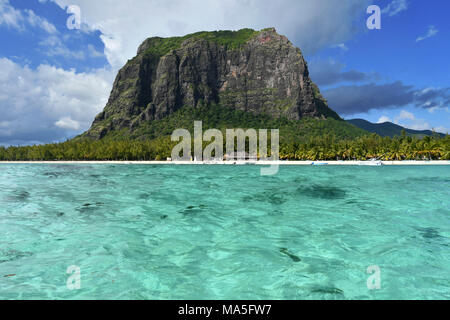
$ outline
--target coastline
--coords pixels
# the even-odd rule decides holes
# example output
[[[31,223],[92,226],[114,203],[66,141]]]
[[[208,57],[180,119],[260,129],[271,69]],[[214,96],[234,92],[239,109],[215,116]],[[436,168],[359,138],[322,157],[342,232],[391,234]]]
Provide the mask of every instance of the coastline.
[[[196,162],[190,161],[186,162],[180,161],[0,161],[0,165],[13,164],[68,164],[66,165],[75,164],[106,164],[129,165],[242,165],[246,164],[251,165],[260,165],[265,166],[269,165],[292,166],[310,166],[316,164],[316,165],[343,166],[361,166],[370,165],[370,161],[256,161],[258,162],[250,161],[226,161],[210,163],[212,162]],[[407,160],[403,161],[381,161],[382,164],[388,166],[406,166],[410,165],[414,166],[421,165],[450,165],[450,160],[438,160],[424,161]]]

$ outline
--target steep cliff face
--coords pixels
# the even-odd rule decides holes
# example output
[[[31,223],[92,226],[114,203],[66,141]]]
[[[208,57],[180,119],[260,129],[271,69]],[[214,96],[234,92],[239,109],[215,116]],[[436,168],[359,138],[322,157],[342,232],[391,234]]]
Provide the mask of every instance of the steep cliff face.
[[[314,83],[310,80],[307,65],[300,50],[294,47],[288,39],[271,28],[260,31],[245,29],[238,31],[203,32],[176,38],[150,38],[144,41],[138,50],[136,57],[129,61],[118,73],[108,102],[103,112],[97,116],[91,128],[85,135],[94,138],[101,138],[112,131],[125,128],[133,130],[147,122],[163,119],[184,106],[195,107],[215,104],[260,115],[265,114],[275,118],[286,118],[290,120],[298,120],[304,117],[329,118],[340,119],[338,115],[328,107]]]

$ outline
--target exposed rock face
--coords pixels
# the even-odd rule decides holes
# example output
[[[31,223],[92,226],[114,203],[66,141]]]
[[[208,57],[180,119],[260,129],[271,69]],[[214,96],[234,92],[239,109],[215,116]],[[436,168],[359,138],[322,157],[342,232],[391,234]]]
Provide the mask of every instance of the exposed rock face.
[[[340,119],[338,115],[330,109],[317,88],[310,80],[307,65],[300,50],[294,47],[286,37],[278,34],[273,28],[260,31],[246,29],[236,32],[223,32],[201,33],[179,38],[150,38],[144,41],[138,50],[136,57],[129,61],[118,73],[108,102],[103,112],[98,115],[87,135],[93,138],[102,138],[110,131],[125,128],[137,128],[144,122],[162,119],[168,115],[185,106],[195,107],[215,103],[228,107],[259,114],[267,114],[275,118],[284,117],[294,121],[303,117],[332,118]]]

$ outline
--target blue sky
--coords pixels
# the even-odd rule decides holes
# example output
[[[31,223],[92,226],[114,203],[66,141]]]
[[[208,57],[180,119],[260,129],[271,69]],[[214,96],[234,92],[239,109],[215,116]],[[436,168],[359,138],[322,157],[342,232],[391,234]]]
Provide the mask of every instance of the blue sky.
[[[228,1],[168,0],[163,2],[154,0],[131,0],[124,2],[109,0],[0,0],[0,115],[0,145],[44,143],[62,141],[86,130],[95,116],[105,106],[117,70],[129,59],[133,57],[139,44],[148,36],[175,36],[202,30],[276,27],[279,33],[287,35],[295,45],[301,48],[308,62],[312,79],[317,83],[332,107],[346,119],[363,118],[373,122],[391,121],[413,129],[435,129],[442,132],[450,131],[450,83],[448,53],[450,49],[450,2],[443,0],[424,1],[402,0],[349,0],[338,2],[331,0],[281,0],[275,3],[269,0],[251,1],[232,0]],[[374,3],[382,9],[380,30],[370,30],[366,27],[367,7]],[[80,9],[81,29],[69,29],[66,22],[71,15],[66,12],[68,5],[77,5]]]
[[[313,63],[317,59],[333,59],[345,64],[347,71],[352,70],[369,75],[365,80],[357,83],[339,83],[320,87],[331,103],[346,118],[360,117],[375,122],[382,120],[393,121],[414,129],[427,129],[434,128],[445,133],[450,127],[449,99],[449,76],[450,64],[447,58],[450,47],[450,23],[448,19],[450,5],[449,1],[396,1],[404,4],[405,8],[396,14],[382,13],[382,30],[365,30],[346,43],[344,49],[327,49],[309,58]],[[356,86],[364,86],[366,104],[351,106],[348,98],[355,92],[359,92]],[[412,97],[406,92],[419,93],[424,90],[422,97],[416,97],[416,102],[410,101]],[[387,7],[392,1],[375,2],[382,8]],[[385,97],[380,98],[370,97],[369,92]],[[380,107],[367,110],[376,101]],[[335,106],[340,104],[340,99],[345,101],[341,108]],[[326,88],[334,88],[327,92]],[[355,98],[355,103],[361,102]],[[390,101],[394,105],[387,105]]]
[[[66,21],[69,15],[56,4],[52,2],[42,3],[36,0],[10,0],[9,2],[12,7],[23,14],[25,21],[19,23],[20,27],[16,27],[3,23],[0,27],[0,42],[8,44],[0,47],[0,56],[9,58],[23,65],[28,65],[34,69],[41,64],[48,64],[67,69],[75,68],[79,72],[83,72],[88,71],[93,68],[100,68],[106,66],[108,63],[104,54],[104,46],[100,38],[101,32],[97,30],[93,30],[89,32],[84,32],[80,30],[69,30],[66,26]],[[53,27],[47,28],[39,27],[25,20],[29,19],[30,9],[36,16],[46,20]]]

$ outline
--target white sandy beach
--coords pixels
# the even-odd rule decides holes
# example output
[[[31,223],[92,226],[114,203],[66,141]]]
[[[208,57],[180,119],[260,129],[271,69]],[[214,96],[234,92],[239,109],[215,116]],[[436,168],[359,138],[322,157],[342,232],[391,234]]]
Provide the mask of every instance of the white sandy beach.
[[[190,161],[186,162],[180,161],[0,161],[0,164],[45,164],[106,164],[129,165],[237,165],[246,164],[267,166],[268,165],[290,166],[295,165],[305,166],[318,165],[324,165],[337,166],[341,165],[358,166],[367,164],[371,161],[256,161],[227,161],[210,163],[212,162],[196,162]],[[450,160],[445,160],[439,161],[435,160],[433,161],[381,161],[383,165],[393,166],[418,165],[450,165]]]

